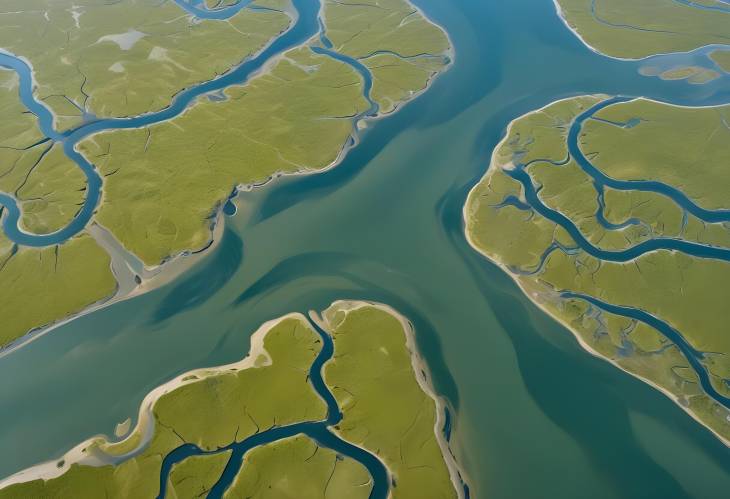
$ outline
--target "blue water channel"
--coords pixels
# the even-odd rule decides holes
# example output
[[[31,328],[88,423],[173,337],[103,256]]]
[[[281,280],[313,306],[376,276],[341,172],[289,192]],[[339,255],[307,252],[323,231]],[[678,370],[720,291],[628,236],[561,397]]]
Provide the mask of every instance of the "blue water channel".
[[[254,0],[241,0],[228,6],[216,8],[208,8],[203,0],[174,0],[176,4],[189,13],[199,18],[204,19],[225,20],[235,15],[241,10],[251,4]]]
[[[506,174],[521,183],[527,204],[508,196],[498,207],[509,205],[522,209],[531,209],[565,229],[581,249],[590,255],[603,261],[626,262],[653,251],[662,250],[679,251],[695,257],[730,261],[730,249],[702,244],[675,238],[658,237],[644,241],[624,250],[606,250],[599,248],[588,241],[578,228],[568,217],[544,204],[539,196],[540,186],[536,187],[526,169],[531,165],[545,160],[536,159],[524,164],[518,164],[514,170],[505,170]],[[613,105],[634,100],[626,97],[615,97],[603,101],[591,107],[579,115],[571,125],[567,138],[568,158],[561,161],[546,161],[558,168],[564,166],[573,158],[586,174],[590,176],[597,192],[599,208],[596,213],[597,221],[608,230],[618,230],[627,226],[642,223],[634,217],[621,224],[610,224],[603,215],[604,203],[603,197],[605,186],[621,190],[636,190],[655,193],[666,196],[684,210],[709,223],[730,221],[730,210],[707,210],[698,206],[679,190],[658,181],[634,180],[625,181],[611,178],[593,165],[580,148],[579,141],[583,124],[601,110]],[[702,387],[710,398],[730,409],[730,398],[719,393],[712,385],[708,371],[701,361],[705,355],[691,346],[680,332],[658,318],[640,309],[606,303],[592,296],[566,291],[560,295],[566,298],[580,298],[608,312],[643,322],[655,329],[675,344],[685,356],[698,377]],[[523,275],[534,274],[542,270],[548,256],[558,249],[569,254],[573,250],[554,243],[542,253],[538,266],[533,270],[511,269],[516,273]],[[637,118],[626,123],[610,123],[614,126],[633,127],[641,122]]]
[[[686,358],[699,379],[702,388],[708,396],[726,408],[730,408],[730,398],[719,393],[712,384],[709,373],[701,361],[705,355],[690,345],[680,332],[655,316],[637,308],[617,305],[602,301],[592,296],[573,292],[562,292],[561,296],[568,299],[578,299],[583,300],[607,312],[639,321],[646,324],[656,330],[666,338],[676,345]]]
[[[239,442],[235,442],[223,448],[212,451],[205,451],[192,444],[184,444],[172,451],[164,458],[161,469],[159,499],[165,498],[170,473],[174,465],[192,456],[215,454],[232,450],[231,456],[221,476],[211,489],[207,497],[213,499],[221,498],[231,485],[242,468],[245,454],[252,449],[301,434],[306,435],[322,446],[334,450],[339,454],[355,460],[364,465],[372,477],[373,483],[369,499],[387,499],[390,488],[390,478],[384,465],[377,457],[365,450],[341,439],[329,429],[340,423],[343,417],[335,398],[325,383],[322,374],[323,365],[331,359],[334,353],[334,345],[331,336],[316,324],[310,322],[322,341],[322,347],[309,371],[309,381],[317,393],[327,405],[327,416],[325,420],[304,422],[283,426],[277,426],[257,433]]]
[[[632,190],[656,193],[668,197],[681,208],[707,223],[730,222],[730,210],[725,209],[717,210],[708,210],[699,206],[680,190],[659,181],[645,180],[618,180],[610,177],[593,165],[580,148],[579,140],[582,130],[583,124],[601,110],[612,105],[633,100],[632,98],[618,96],[605,100],[593,106],[579,115],[572,124],[569,131],[567,141],[569,154],[587,174],[591,177],[596,188],[599,192],[603,192],[605,187],[625,191]]]
[[[317,33],[320,28],[318,17],[320,4],[318,0],[292,0],[298,14],[293,26],[277,38],[261,52],[219,77],[193,86],[182,91],[175,96],[169,106],[159,111],[133,117],[97,119],[65,132],[57,132],[53,126],[53,116],[50,110],[34,96],[32,84],[32,69],[25,61],[12,55],[0,53],[0,65],[16,72],[19,77],[20,99],[30,112],[37,116],[40,129],[50,141],[61,143],[67,156],[77,164],[85,174],[87,183],[84,204],[69,225],[53,233],[41,235],[28,233],[19,228],[20,210],[16,200],[10,195],[0,193],[0,205],[4,206],[3,231],[14,243],[25,246],[40,247],[62,243],[84,229],[92,217],[100,199],[102,179],[92,164],[76,150],[76,145],[88,136],[102,131],[145,127],[175,118],[187,109],[199,96],[223,89],[229,86],[242,84],[259,71],[267,61],[279,54],[303,43]],[[242,2],[221,10],[209,10],[182,0],[177,0],[177,4],[198,17],[208,19],[225,19],[234,15],[250,2]]]
[[[633,99],[619,96],[604,100],[580,114],[571,125],[567,138],[568,158],[560,161],[546,161],[558,168],[567,164],[572,157],[583,171],[590,176],[597,193],[599,207],[596,216],[599,223],[608,230],[617,230],[640,222],[637,218],[632,218],[620,224],[610,224],[603,214],[604,203],[603,194],[606,187],[621,190],[636,190],[655,193],[668,197],[684,210],[709,223],[730,221],[730,210],[709,210],[699,207],[683,193],[675,188],[658,181],[640,180],[618,180],[610,177],[593,165],[580,148],[579,140],[584,122],[606,107],[616,104],[630,101]],[[684,240],[679,238],[657,237],[640,242],[629,248],[621,250],[605,250],[593,245],[567,216],[545,205],[539,197],[540,186],[535,185],[526,170],[530,165],[546,160],[536,159],[524,164],[519,162],[514,169],[504,170],[506,174],[519,182],[522,186],[527,204],[539,214],[565,229],[577,243],[580,248],[590,255],[605,261],[620,262],[627,262],[650,252],[661,250],[679,251],[695,257],[730,261],[730,249]],[[617,126],[632,127],[641,121],[632,120],[625,124],[613,124]],[[509,198],[503,202],[514,204]]]
[[[369,104],[368,109],[353,117],[354,121],[377,114],[379,106],[371,99],[372,78],[368,69],[358,61],[335,51],[323,31],[324,27],[318,18],[319,2],[315,0],[293,0],[299,14],[295,24],[260,53],[219,78],[196,85],[177,94],[169,107],[160,111],[129,118],[111,118],[95,120],[63,133],[57,132],[53,127],[53,115],[33,94],[31,68],[22,59],[6,54],[0,54],[0,65],[13,70],[20,76],[20,99],[38,119],[40,129],[48,137],[42,142],[61,143],[65,152],[83,171],[87,178],[87,195],[83,207],[68,226],[52,234],[38,235],[23,232],[18,225],[20,214],[16,199],[0,192],[0,203],[6,208],[2,226],[9,238],[17,244],[40,247],[61,243],[84,229],[91,218],[99,200],[102,180],[95,168],[74,148],[80,141],[92,134],[107,130],[139,128],[174,118],[187,109],[199,96],[245,82],[273,57],[306,41],[319,30],[323,47],[312,47],[313,51],[347,64],[358,72],[364,83],[364,95]],[[383,463],[370,453],[335,436],[328,428],[339,423],[343,417],[333,396],[324,383],[321,372],[323,364],[333,356],[333,343],[328,334],[314,324],[324,346],[310,369],[310,380],[314,388],[328,405],[328,415],[326,420],[318,422],[307,422],[272,428],[214,452],[232,450],[232,455],[220,479],[212,489],[208,497],[221,497],[231,484],[241,467],[245,453],[255,447],[300,434],[309,436],[321,445],[360,462],[365,466],[373,479],[372,499],[384,499],[388,496],[389,484],[387,471]],[[226,19],[236,14],[251,2],[242,2],[222,9],[207,9],[201,3],[176,0],[176,3],[195,16],[207,19]],[[173,465],[188,457],[207,453],[193,444],[184,444],[166,456],[162,467],[159,497],[164,498],[169,473]],[[225,210],[228,215],[235,214],[235,206],[228,200]]]
[[[505,173],[522,184],[526,200],[536,212],[565,229],[580,247],[588,254],[602,260],[614,262],[625,262],[633,260],[647,253],[659,250],[668,250],[679,251],[695,257],[730,261],[730,249],[711,246],[675,238],[659,237],[643,241],[631,247],[620,250],[606,250],[593,245],[567,216],[545,205],[539,197],[537,189],[528,173],[521,166],[511,170],[505,170]]]
[[[722,104],[730,101],[730,89],[719,79],[700,86],[641,76],[642,64],[601,57],[584,46],[562,23],[551,0],[413,0],[416,5],[448,31],[456,53],[452,67],[434,81],[429,90],[396,113],[371,123],[338,167],[317,175],[284,178],[239,196],[237,214],[227,219],[223,238],[201,263],[170,285],[75,319],[0,360],[0,396],[8,410],[0,412],[0,447],[14,450],[0,455],[0,475],[5,476],[51,457],[60,458],[68,449],[92,435],[110,432],[116,423],[136,414],[145,395],[159,384],[192,369],[235,362],[249,347],[249,335],[262,323],[295,310],[322,310],[340,298],[388,302],[414,322],[418,347],[428,365],[436,389],[452,409],[449,429],[474,497],[536,499],[555,497],[566,499],[705,499],[726,496],[730,486],[730,450],[663,394],[582,350],[571,334],[533,305],[507,274],[475,252],[464,239],[462,210],[468,191],[483,176],[491,154],[511,120],[561,98],[594,93],[639,96],[690,106]]]

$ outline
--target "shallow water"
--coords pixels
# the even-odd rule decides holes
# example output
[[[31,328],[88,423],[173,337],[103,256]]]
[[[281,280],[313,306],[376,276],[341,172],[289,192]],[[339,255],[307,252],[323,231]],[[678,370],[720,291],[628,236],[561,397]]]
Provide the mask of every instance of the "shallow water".
[[[187,369],[236,361],[248,350],[250,334],[263,322],[292,311],[321,310],[337,299],[368,299],[389,303],[414,321],[418,342],[438,392],[447,398],[452,408],[452,437],[475,498],[723,498],[730,489],[730,451],[662,394],[580,349],[571,334],[533,306],[503,272],[470,249],[463,236],[461,210],[469,189],[485,171],[492,150],[510,120],[559,98],[590,92],[646,96],[687,104],[730,102],[730,88],[663,81],[638,74],[639,63],[616,61],[593,54],[563,27],[550,0],[424,0],[415,2],[448,30],[456,48],[455,64],[429,91],[395,115],[374,124],[340,167],[320,175],[280,179],[264,188],[239,195],[237,214],[229,219],[222,243],[200,264],[171,285],[71,322],[0,360],[0,396],[6,410],[0,412],[0,448],[14,450],[0,455],[0,476],[54,456],[94,433],[112,433],[115,424],[135,414],[147,391]]]

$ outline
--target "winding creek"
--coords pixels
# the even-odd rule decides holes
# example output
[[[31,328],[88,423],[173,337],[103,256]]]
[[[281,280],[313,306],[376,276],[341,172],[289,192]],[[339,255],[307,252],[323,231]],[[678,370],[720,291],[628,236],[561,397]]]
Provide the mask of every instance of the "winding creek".
[[[702,389],[714,400],[725,407],[730,409],[730,398],[721,394],[715,389],[710,380],[710,376],[706,368],[701,362],[704,354],[692,347],[679,331],[653,315],[642,310],[630,307],[611,304],[588,295],[570,292],[564,292],[560,294],[566,298],[575,298],[583,300],[605,311],[645,323],[659,332],[677,346],[687,359],[699,379]]]
[[[0,475],[5,476],[60,454],[94,434],[111,432],[115,424],[135,414],[145,393],[175,375],[192,369],[235,362],[249,347],[249,336],[261,323],[294,310],[321,310],[337,299],[360,299],[388,303],[413,321],[419,348],[429,366],[436,391],[448,400],[451,442],[468,480],[473,497],[509,498],[722,498],[730,488],[730,450],[661,393],[585,352],[563,328],[535,307],[502,271],[471,249],[463,235],[462,208],[468,191],[483,174],[492,151],[510,121],[559,98],[590,93],[646,97],[683,105],[712,105],[730,102],[730,88],[717,80],[700,86],[639,75],[643,62],[617,61],[594,54],[564,28],[550,0],[487,1],[483,0],[415,0],[416,5],[448,31],[456,50],[453,65],[428,91],[395,114],[370,123],[338,167],[318,175],[283,178],[235,198],[236,214],[227,218],[222,240],[199,264],[171,284],[71,321],[0,360],[0,377],[0,398],[10,410],[0,411],[0,447],[14,451],[0,455]],[[300,17],[292,28],[302,40],[318,32],[317,5],[310,0],[297,0]],[[52,139],[74,144],[73,133],[86,136],[97,126],[93,121],[61,138],[43,130]],[[201,86],[197,96],[215,91],[224,77],[236,82],[232,72]],[[166,119],[182,108],[181,94],[154,119]],[[17,231],[12,237],[20,244],[52,244]],[[147,117],[108,120],[104,126],[127,127],[128,121]],[[18,224],[5,214],[4,227],[11,234]]]
[[[323,365],[331,359],[334,353],[334,346],[331,336],[311,320],[310,325],[314,328],[322,341],[322,348],[309,370],[309,380],[312,386],[327,405],[327,416],[324,421],[310,422],[303,422],[285,426],[277,426],[257,433],[239,442],[235,442],[226,447],[211,452],[207,452],[192,444],[185,444],[170,452],[163,460],[160,477],[160,492],[157,499],[165,499],[170,471],[174,465],[189,457],[223,452],[231,450],[232,454],[221,476],[211,489],[207,497],[220,499],[232,484],[242,467],[245,454],[252,449],[300,434],[306,435],[314,440],[320,445],[331,449],[342,455],[358,461],[367,469],[373,479],[373,487],[370,494],[370,499],[387,499],[390,488],[390,478],[385,466],[377,457],[363,449],[343,440],[334,434],[330,428],[340,423],[343,417],[334,396],[325,383],[322,374]]]
[[[159,111],[132,117],[95,119],[71,130],[60,132],[54,129],[52,112],[34,96],[32,69],[26,61],[11,54],[0,52],[0,65],[16,72],[19,77],[21,102],[38,118],[38,125],[49,141],[62,143],[65,154],[79,166],[86,176],[87,186],[84,204],[71,222],[65,228],[50,234],[39,235],[23,231],[19,225],[21,213],[16,200],[11,195],[0,193],[0,205],[4,206],[3,229],[8,237],[17,244],[36,247],[48,246],[64,242],[86,228],[99,202],[103,181],[93,165],[76,150],[76,145],[91,135],[105,131],[145,127],[176,118],[192,106],[200,96],[213,93],[234,85],[242,84],[255,75],[273,58],[289,49],[301,45],[318,33],[323,26],[319,21],[319,0],[291,0],[298,14],[292,26],[258,53],[220,77],[190,87],[178,93],[173,99],[169,106]],[[226,19],[236,14],[251,2],[242,2],[226,8],[217,10],[204,9],[183,0],[176,0],[177,4],[193,15],[207,19]],[[353,59],[329,49],[323,49],[316,53],[328,55],[349,64],[356,70],[372,85],[370,76],[365,66]],[[370,107],[374,114],[378,109]]]
[[[656,193],[668,197],[683,210],[695,216],[704,222],[713,223],[730,221],[730,209],[714,210],[708,210],[699,206],[679,190],[662,182],[643,180],[618,180],[610,177],[594,166],[579,147],[579,138],[585,121],[592,118],[601,110],[612,105],[633,100],[632,98],[622,97],[614,97],[598,103],[579,115],[572,124],[568,133],[567,144],[569,153],[583,170],[591,177],[598,192],[602,193],[606,186],[617,190],[632,190]]]
[[[616,180],[606,175],[589,160],[580,148],[579,141],[585,121],[594,118],[596,113],[614,104],[628,102],[634,99],[620,96],[604,100],[592,106],[577,116],[570,126],[566,141],[569,156],[563,160],[534,159],[526,163],[519,163],[512,169],[504,169],[505,173],[522,184],[526,204],[510,195],[497,207],[509,205],[522,210],[533,210],[566,230],[577,244],[577,248],[566,248],[555,242],[544,251],[535,270],[527,270],[512,268],[512,272],[523,275],[532,275],[541,271],[549,255],[558,250],[568,253],[574,253],[579,249],[601,261],[616,262],[628,262],[654,251],[679,251],[693,257],[715,259],[730,262],[730,249],[687,241],[679,238],[656,237],[643,241],[623,250],[605,250],[594,245],[585,237],[575,223],[562,213],[545,205],[539,195],[539,190],[526,170],[532,163],[547,162],[557,168],[567,165],[572,158],[590,178],[596,191],[599,209],[596,213],[596,218],[600,225],[609,230],[619,230],[627,226],[642,223],[633,217],[621,224],[610,224],[603,215],[603,197],[605,186],[621,190],[633,190],[656,193],[668,197],[685,212],[689,212],[706,222],[713,223],[730,221],[730,210],[707,210],[698,206],[679,190],[662,182],[641,180]],[[648,312],[631,307],[607,303],[589,295],[564,291],[561,297],[581,299],[602,310],[647,324],[677,346],[684,355],[700,381],[702,388],[708,396],[726,408],[730,408],[730,398],[721,394],[713,387],[708,370],[701,362],[705,354],[692,347],[682,334],[670,325]],[[615,126],[634,127],[640,118],[636,118],[627,123],[610,123]]]

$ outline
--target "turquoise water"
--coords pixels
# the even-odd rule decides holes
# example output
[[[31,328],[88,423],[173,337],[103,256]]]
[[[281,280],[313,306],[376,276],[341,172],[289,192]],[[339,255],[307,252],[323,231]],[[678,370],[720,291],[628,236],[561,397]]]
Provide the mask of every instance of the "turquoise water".
[[[700,86],[640,76],[637,64],[602,58],[587,49],[563,27],[550,0],[427,0],[415,2],[448,30],[456,48],[454,66],[427,92],[397,114],[374,124],[340,167],[320,175],[282,179],[251,193],[241,193],[220,245],[201,263],[170,286],[75,320],[0,360],[0,400],[0,448],[14,450],[0,455],[0,476],[57,455],[92,434],[112,432],[115,424],[135,414],[144,395],[155,386],[188,369],[240,360],[248,349],[250,335],[262,322],[292,311],[321,310],[338,298],[361,298],[389,303],[414,321],[418,344],[431,370],[436,390],[448,399],[452,414],[451,435],[475,498],[724,498],[730,488],[730,451],[662,394],[582,351],[570,334],[533,306],[505,274],[473,251],[464,241],[461,210],[468,191],[486,169],[491,152],[510,120],[556,99],[588,92],[648,96],[689,105],[730,101],[730,88],[712,84]]]

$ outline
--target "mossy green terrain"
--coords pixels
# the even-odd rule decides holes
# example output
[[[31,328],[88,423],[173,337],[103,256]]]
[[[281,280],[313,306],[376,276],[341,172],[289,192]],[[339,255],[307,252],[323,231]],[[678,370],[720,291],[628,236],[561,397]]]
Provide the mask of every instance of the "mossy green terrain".
[[[600,52],[613,57],[637,59],[657,54],[688,51],[711,44],[727,44],[730,37],[730,13],[718,10],[702,9],[672,0],[556,0],[560,8],[561,14],[567,23],[586,43]]]
[[[730,161],[730,106],[695,108],[672,106],[644,99],[637,99],[628,102],[612,105],[596,113],[595,117],[617,123],[625,123],[631,120],[640,120],[636,126],[622,127],[596,119],[588,120],[583,126],[580,144],[581,150],[590,157],[594,165],[610,177],[621,180],[633,180],[654,179],[672,186],[682,191],[697,204],[707,209],[727,208],[730,182],[726,166]]]
[[[0,230],[0,321],[3,325],[0,332],[0,346],[5,346],[30,331],[62,319],[112,295],[117,287],[110,267],[110,257],[87,235],[82,234],[60,245],[43,248],[16,247]],[[64,227],[76,214],[85,196],[85,177],[78,167],[65,156],[60,145],[42,141],[44,137],[36,125],[36,118],[25,110],[18,100],[18,80],[15,72],[0,70],[0,191],[14,196],[22,212],[21,229],[35,233],[50,233]],[[5,211],[0,206],[0,215]]]
[[[325,382],[330,386],[343,412],[343,419],[336,429],[343,438],[373,452],[381,458],[393,475],[392,498],[457,497],[436,436],[437,410],[435,400],[424,391],[417,380],[421,373],[414,370],[411,360],[413,354],[407,341],[405,325],[392,313],[374,306],[355,306],[349,309],[346,303],[337,303],[323,313],[333,337],[335,345],[334,357],[325,366]]]
[[[220,453],[190,457],[173,467],[169,475],[168,488],[168,496],[172,499],[199,498],[205,497],[222,473],[231,455],[231,451],[220,452]]]
[[[270,60],[263,70],[244,84],[231,86],[217,95],[224,100],[201,97],[179,116],[147,128],[104,132],[85,139],[77,147],[103,176],[102,196],[92,221],[107,227],[122,245],[151,268],[187,251],[207,246],[217,210],[236,186],[262,183],[276,174],[318,171],[335,164],[355,132],[355,118],[368,109],[362,77],[348,64],[313,52],[307,43]],[[133,0],[111,3],[100,0],[78,2],[34,0],[29,3],[12,0],[1,5],[0,46],[28,61],[33,66],[36,95],[54,114],[56,128],[77,126],[88,111],[100,117],[137,115],[165,108],[179,90],[224,73],[263,47],[292,24],[290,0],[261,0],[242,10],[226,21],[195,19],[172,1]],[[0,74],[0,189],[15,198],[21,211],[20,229],[35,234],[51,234],[69,225],[88,197],[86,179],[81,169],[65,155],[61,143],[46,139],[38,128],[35,117],[20,104],[17,74],[2,70]],[[334,38],[350,37],[339,49],[344,53],[375,54],[364,62],[373,71],[373,97],[381,105],[380,114],[390,112],[425,88],[447,62],[448,40],[443,31],[403,0],[388,0],[368,9],[367,16],[351,15],[361,7],[327,4],[324,9],[339,9],[331,19]],[[94,290],[79,289],[76,303],[97,301],[110,294],[107,281],[102,289],[99,277]],[[33,327],[65,317],[80,309],[53,307],[56,316],[33,322]],[[96,276],[102,276],[97,253],[88,255]],[[213,2],[205,4],[214,10],[236,2]],[[13,339],[25,333],[12,330],[6,336]],[[88,245],[68,244],[67,248],[92,248]],[[329,34],[330,15],[324,20]],[[106,280],[112,273],[103,268]]]
[[[340,2],[332,0],[324,0],[324,16],[327,29],[327,35],[336,50],[354,58],[363,58],[379,52],[389,52],[404,57],[412,57],[424,54],[438,55],[446,52],[449,48],[449,42],[444,32],[429,21],[411,4],[403,0],[372,0],[360,2]]]
[[[277,173],[292,173],[322,169],[334,163],[353,132],[353,117],[367,109],[361,77],[353,68],[328,56],[314,54],[307,46],[289,51],[273,63],[271,70],[242,85],[228,88],[223,102],[200,101],[181,117],[143,129],[118,131],[95,135],[79,145],[80,149],[105,175],[104,200],[97,219],[113,232],[126,248],[141,257],[146,264],[154,265],[186,249],[197,249],[206,245],[210,237],[210,216],[236,185],[262,182]],[[376,83],[373,89],[374,98],[383,105],[383,112],[388,112],[423,88],[444,64],[443,57],[422,56],[420,52],[433,50],[437,55],[448,49],[448,40],[441,30],[429,22],[407,3],[398,1],[371,10],[396,13],[376,20],[386,22],[383,29],[359,25],[339,25],[351,18],[330,14],[329,8],[340,9],[339,4],[325,5],[326,32],[336,38],[348,33],[358,44],[343,43],[335,49],[355,57],[367,47],[367,54],[388,50],[413,59],[407,60],[394,55],[369,57],[366,62],[372,66]],[[187,153],[183,156],[176,153],[184,149]]]
[[[693,349],[704,353],[700,360],[709,373],[714,388],[721,394],[728,394],[726,379],[730,378],[730,348],[722,311],[730,299],[730,263],[721,259],[699,258],[678,251],[654,250],[624,263],[606,261],[586,254],[564,228],[539,214],[525,199],[522,184],[508,175],[514,167],[525,168],[542,204],[566,216],[592,245],[604,250],[622,250],[656,237],[668,237],[730,249],[730,226],[726,223],[707,223],[687,213],[666,195],[650,191],[603,189],[603,216],[617,227],[609,228],[598,222],[599,196],[591,177],[567,155],[567,132],[576,116],[605,97],[587,96],[560,101],[517,119],[495,151],[488,172],[470,194],[465,208],[466,230],[473,246],[509,271],[530,298],[571,328],[587,348],[668,392],[691,413],[723,438],[730,438],[728,411],[705,393],[684,354],[666,337],[642,321],[610,313],[583,299],[563,297],[564,291],[594,297],[602,302],[646,311],[680,332]],[[727,177],[721,166],[728,163],[730,131],[723,125],[728,108],[680,108],[639,99],[607,106],[585,122],[578,143],[591,162],[609,176],[624,180],[657,180],[676,187],[703,206],[711,209],[728,208]]]
[[[324,17],[327,28],[327,34],[335,50],[359,60],[370,70],[373,77],[372,99],[379,104],[381,113],[388,113],[411,98],[413,94],[427,87],[429,81],[443,69],[449,61],[447,53],[451,49],[447,35],[438,27],[429,22],[413,5],[403,0],[372,0],[354,3],[324,0]]]
[[[116,283],[110,267],[111,261],[109,256],[90,236],[82,234],[60,245],[43,248],[16,247],[4,234],[0,233],[0,317],[0,345],[6,345],[21,337],[31,330],[47,325],[82,310],[92,304],[112,296],[116,289]]]
[[[23,107],[18,98],[18,76],[13,72],[0,69],[0,191],[15,197],[23,214],[21,221],[23,230],[40,234],[53,232],[65,226],[73,218],[84,198],[85,178],[80,169],[63,153],[61,145],[48,142],[36,125],[36,118]]]
[[[662,79],[669,80],[686,80],[690,83],[699,84],[703,84],[720,77],[721,75],[716,71],[696,66],[689,66],[672,69],[663,72],[659,75]]]
[[[158,496],[164,458],[183,444],[194,444],[200,451],[174,463],[167,478],[167,497],[197,497],[205,494],[218,482],[232,455],[229,447],[256,434],[300,422],[327,424],[327,405],[309,382],[310,369],[322,347],[322,341],[304,315],[292,314],[264,325],[252,336],[250,356],[235,364],[189,372],[154,390],[143,402],[139,422],[130,435],[118,443],[98,437],[78,445],[62,459],[25,472],[32,480],[8,485],[0,490],[0,498],[133,498]],[[356,302],[337,302],[324,312],[324,326],[333,332],[334,358],[325,364],[325,381],[344,413],[341,423],[330,429],[346,440],[378,456],[389,469],[393,498],[452,497],[457,496],[438,436],[437,404],[425,383],[425,368],[414,364],[414,340],[397,313],[382,306]],[[368,498],[374,481],[364,464],[320,445],[307,436],[299,434],[247,449],[242,466],[224,495],[228,498]]]
[[[64,1],[42,0],[8,0],[0,8],[4,23],[0,28],[0,44],[5,50],[27,59],[33,66],[38,84],[35,94],[63,119],[57,126],[72,126],[79,122],[82,109],[103,117],[136,115],[165,108],[174,94],[187,87],[223,73],[257,51],[290,25],[291,19],[285,14],[277,11],[244,9],[226,21],[193,19],[172,1],[134,0],[111,2],[99,0]],[[205,57],[213,52],[216,57]]]
[[[251,352],[255,357],[244,365],[197,371],[181,377],[153,403],[151,417],[154,427],[151,440],[131,457],[116,465],[92,466],[74,463],[58,477],[47,480],[40,479],[8,486],[0,491],[0,498],[28,497],[49,498],[64,497],[78,499],[104,496],[118,498],[154,497],[158,494],[162,460],[171,451],[184,443],[194,443],[205,449],[212,450],[243,439],[276,424],[286,424],[307,420],[319,420],[325,418],[326,406],[307,381],[308,369],[322,346],[319,338],[303,317],[287,317],[263,331],[263,351]],[[176,492],[204,487],[218,480],[222,458],[189,458],[176,466],[169,477]],[[116,456],[140,448],[142,429],[139,425],[128,438],[135,445],[110,444],[100,438],[90,442],[80,453],[91,456],[100,451]],[[185,485],[184,476],[194,482]]]
[[[210,238],[211,216],[236,185],[261,182],[278,172],[290,173],[323,169],[334,162],[352,132],[352,117],[367,108],[359,76],[352,68],[329,57],[315,54],[307,47],[288,51],[270,71],[242,86],[226,89],[227,100],[220,102],[202,101],[176,119],[143,129],[116,131],[93,136],[80,144],[80,149],[105,177],[104,200],[97,217],[126,247],[149,265],[158,264],[166,258],[187,249],[198,249],[206,245]]]
[[[246,454],[243,466],[230,488],[223,496],[227,499],[292,499],[320,497],[324,499],[368,499],[372,486],[372,479],[364,466],[351,458],[340,456],[332,450],[318,446],[316,442],[303,435],[279,441],[255,449]]]
[[[444,58],[426,55],[407,59],[391,54],[378,54],[362,60],[363,64],[370,70],[373,78],[373,86],[370,97],[379,105],[379,112],[388,113],[397,108],[400,104],[409,100],[416,91],[426,88],[429,82],[444,66]]]

